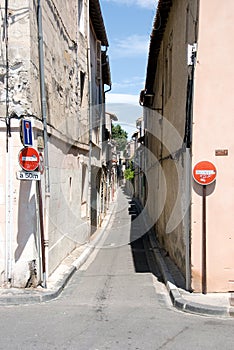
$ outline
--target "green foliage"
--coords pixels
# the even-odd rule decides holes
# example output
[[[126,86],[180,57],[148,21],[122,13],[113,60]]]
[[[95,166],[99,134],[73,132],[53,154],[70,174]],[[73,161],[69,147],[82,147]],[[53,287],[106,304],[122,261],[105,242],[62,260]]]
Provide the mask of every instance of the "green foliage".
[[[127,133],[119,124],[115,125],[112,125],[112,139],[115,140],[117,149],[117,151],[124,151],[125,147],[126,147],[128,134]]]
[[[127,168],[124,172],[124,178],[127,180],[132,181],[134,178],[134,172],[131,168]]]
[[[124,177],[126,180],[133,181],[135,175],[134,172],[132,160],[129,165],[125,170],[124,173]]]

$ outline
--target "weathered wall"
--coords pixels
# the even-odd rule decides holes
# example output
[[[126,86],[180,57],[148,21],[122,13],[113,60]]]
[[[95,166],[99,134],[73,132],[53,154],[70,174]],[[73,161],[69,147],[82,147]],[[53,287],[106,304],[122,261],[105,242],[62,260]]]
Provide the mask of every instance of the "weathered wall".
[[[42,9],[43,17],[45,80],[46,85],[49,140],[48,142],[51,189],[49,216],[49,272],[50,274],[67,254],[78,245],[87,239],[88,232],[86,215],[81,221],[81,193],[88,190],[86,181],[86,188],[82,188],[81,158],[84,164],[88,165],[88,133],[88,89],[87,48],[87,21],[81,34],[77,27],[77,2],[74,0],[67,2],[44,0]],[[1,247],[5,247],[7,240],[11,242],[7,249],[1,248],[0,253],[0,268],[2,275],[2,281],[6,276],[6,255],[9,256],[10,264],[11,281],[14,286],[24,287],[29,276],[28,262],[34,259],[38,260],[38,205],[35,187],[35,183],[27,183],[16,180],[15,175],[16,171],[20,169],[18,163],[18,153],[22,146],[19,135],[19,121],[14,119],[12,125],[11,149],[7,154],[5,141],[6,135],[5,124],[1,119],[0,140],[1,152],[0,161],[1,173],[0,177],[1,211],[0,223]],[[34,127],[34,147],[37,148],[37,137],[42,134],[42,123],[37,119],[41,117],[38,51],[36,8],[37,1],[15,0],[9,0],[9,40],[8,44],[9,62],[9,113],[14,111],[19,115],[30,113]],[[1,98],[0,113],[1,118],[6,117],[6,83],[5,40],[1,44],[1,67],[0,94]],[[7,229],[6,199],[8,195],[11,199],[11,227]],[[81,102],[81,87],[80,73],[81,69],[84,74],[83,98]],[[4,18],[4,8],[1,6],[1,18]],[[83,14],[87,15],[86,0]],[[3,31],[3,23],[1,23],[1,39]],[[44,176],[42,176],[42,186],[44,186]],[[6,170],[12,172],[5,176]]]
[[[4,28],[5,10],[3,4],[1,7],[1,19],[3,19],[1,26],[1,78],[0,88],[1,102],[0,106],[1,124],[0,132],[2,169],[0,177],[1,186],[4,190],[1,197],[2,208],[1,227],[1,245],[2,247],[0,260],[1,262],[1,277],[2,283],[7,279],[12,281],[15,286],[24,286],[29,276],[29,268],[28,263],[37,257],[36,247],[38,243],[36,239],[37,230],[36,209],[37,211],[36,198],[35,183],[20,183],[16,178],[16,171],[20,170],[18,163],[18,153],[23,146],[20,141],[19,126],[19,120],[12,119],[10,125],[11,134],[8,135],[8,141],[7,141],[5,124],[4,119],[7,112],[7,101],[9,101],[8,106],[8,116],[14,112],[19,116],[28,112],[31,113],[32,93],[30,86],[30,12],[28,1],[9,1],[8,16],[8,43],[7,41],[6,32]],[[6,53],[8,53],[9,65],[8,73],[6,67]],[[6,91],[7,75],[8,75],[8,91]]]
[[[157,69],[154,89],[156,93],[154,100],[153,107],[157,111],[152,111],[147,124],[149,148],[152,152],[148,177],[149,187],[148,196],[150,216],[157,220],[156,229],[159,240],[164,247],[185,275],[185,228],[184,215],[186,210],[185,205],[185,149],[182,149],[185,129],[186,113],[186,99],[188,72],[187,63],[187,44],[194,41],[194,24],[191,17],[194,16],[195,3],[187,0],[181,0],[173,2],[164,34],[157,63]],[[189,3],[193,5],[187,13],[187,7]],[[191,29],[188,24],[188,20],[192,27]]]
[[[81,219],[81,195],[83,178],[82,167],[85,163],[88,168],[88,158],[85,152],[83,156],[77,148],[65,143],[61,139],[57,139],[52,136],[50,138],[50,165],[51,193],[50,204],[49,227],[49,265],[50,271],[53,271],[61,260],[76,246],[83,244],[89,240],[89,227],[86,215]],[[83,188],[83,191],[87,191],[87,188]]]

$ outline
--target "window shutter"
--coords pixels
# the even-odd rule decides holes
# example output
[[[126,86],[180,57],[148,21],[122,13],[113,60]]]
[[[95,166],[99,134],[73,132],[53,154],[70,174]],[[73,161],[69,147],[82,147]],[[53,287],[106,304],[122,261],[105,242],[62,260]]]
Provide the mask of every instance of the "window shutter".
[[[101,80],[101,43],[100,41],[96,41],[96,59],[97,65],[96,78],[99,80]]]

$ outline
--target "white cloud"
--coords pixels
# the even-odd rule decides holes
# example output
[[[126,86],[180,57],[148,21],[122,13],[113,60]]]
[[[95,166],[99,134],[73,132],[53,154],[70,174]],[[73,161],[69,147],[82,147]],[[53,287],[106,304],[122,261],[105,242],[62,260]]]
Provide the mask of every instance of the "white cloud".
[[[133,34],[133,35],[126,37],[122,39],[116,39],[113,41],[112,46],[110,49],[112,59],[121,58],[125,58],[134,57],[142,55],[146,56],[148,51],[149,43],[149,38],[148,36]]]
[[[114,82],[112,86],[112,89],[118,89],[119,91],[124,90],[135,88],[136,89],[137,87],[139,91],[143,88],[145,81],[145,79],[141,77],[134,77],[134,76],[130,79],[126,79],[122,81]]]
[[[158,1],[156,0],[101,0],[104,2],[114,2],[120,4],[131,6],[132,5],[138,6],[142,8],[149,9],[155,9],[157,5]]]
[[[110,93],[111,94],[107,94],[106,99],[107,97],[107,103],[110,104],[123,104],[138,105],[139,103],[139,95],[124,94],[120,94]]]

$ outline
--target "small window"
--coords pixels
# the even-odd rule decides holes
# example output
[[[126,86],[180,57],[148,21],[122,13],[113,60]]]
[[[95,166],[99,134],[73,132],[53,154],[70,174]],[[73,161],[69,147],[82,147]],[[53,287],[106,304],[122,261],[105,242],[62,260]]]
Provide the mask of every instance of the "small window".
[[[81,71],[80,72],[80,104],[82,104],[84,90],[85,80],[85,73]]]
[[[84,163],[82,166],[82,172],[81,195],[81,216],[82,218],[86,216],[87,216],[87,212],[88,208],[87,206],[88,194],[88,168]]]

